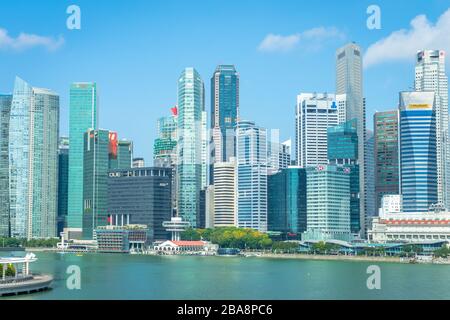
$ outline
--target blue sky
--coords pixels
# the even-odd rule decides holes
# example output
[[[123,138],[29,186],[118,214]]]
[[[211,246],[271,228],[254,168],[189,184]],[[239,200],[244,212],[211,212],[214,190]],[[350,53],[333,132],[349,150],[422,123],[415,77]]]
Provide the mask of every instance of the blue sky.
[[[100,127],[117,131],[120,138],[129,138],[135,142],[135,156],[144,156],[150,165],[156,129],[156,119],[169,113],[177,98],[177,78],[184,67],[193,66],[199,71],[206,85],[206,107],[209,113],[210,78],[217,64],[235,64],[241,76],[241,117],[253,120],[268,128],[281,128],[281,138],[294,137],[294,108],[297,94],[301,92],[335,92],[335,50],[346,42],[355,41],[366,51],[368,64],[364,71],[364,90],[367,101],[368,128],[372,126],[373,111],[396,108],[399,91],[407,89],[413,85],[415,51],[423,46],[450,51],[450,12],[445,14],[450,6],[449,0],[350,1],[216,0],[141,0],[75,0],[71,1],[55,0],[13,0],[0,3],[0,92],[11,92],[15,75],[19,75],[34,86],[50,88],[61,95],[61,135],[68,132],[68,96],[70,83],[76,81],[96,81],[100,89]],[[367,6],[377,4],[381,10],[381,30],[369,30],[366,26]],[[74,3],[81,8],[81,30],[68,30],[66,8]]]

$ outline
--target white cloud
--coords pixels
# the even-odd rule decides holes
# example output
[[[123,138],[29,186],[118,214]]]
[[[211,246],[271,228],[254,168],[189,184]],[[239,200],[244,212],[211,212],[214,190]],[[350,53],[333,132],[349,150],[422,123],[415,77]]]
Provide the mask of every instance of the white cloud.
[[[300,45],[317,48],[326,40],[335,38],[340,39],[346,38],[344,34],[334,27],[319,27],[311,29],[302,32],[284,36],[270,33],[264,39],[260,44],[258,48],[260,51],[271,52],[286,52],[291,50]]]
[[[64,43],[64,39],[61,35],[57,40],[51,37],[47,37],[33,34],[20,33],[18,37],[14,38],[9,35],[7,30],[0,28],[0,49],[10,49],[14,50],[21,51],[29,49],[36,47],[43,47],[50,51],[53,51],[59,48]]]
[[[289,51],[297,45],[300,40],[300,34],[296,34],[285,36],[272,34],[268,34],[259,46],[259,50],[262,51],[274,52],[275,51]]]
[[[393,32],[387,37],[380,40],[373,44],[368,48],[364,58],[364,65],[367,67],[388,61],[410,60],[411,62],[418,50],[427,49],[442,49],[450,52],[450,8],[442,14],[434,25],[429,21],[425,15],[420,15],[416,17],[410,22],[411,29],[403,29]]]

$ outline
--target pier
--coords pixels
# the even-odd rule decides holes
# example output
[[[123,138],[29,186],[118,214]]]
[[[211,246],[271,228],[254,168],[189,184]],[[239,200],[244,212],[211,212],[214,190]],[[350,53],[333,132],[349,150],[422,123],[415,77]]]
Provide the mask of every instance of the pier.
[[[2,271],[0,275],[0,296],[11,295],[24,294],[42,291],[49,289],[54,277],[47,275],[35,275],[30,272],[30,263],[37,261],[36,257],[33,253],[29,253],[24,257],[7,257],[9,258],[0,257],[0,267]]]

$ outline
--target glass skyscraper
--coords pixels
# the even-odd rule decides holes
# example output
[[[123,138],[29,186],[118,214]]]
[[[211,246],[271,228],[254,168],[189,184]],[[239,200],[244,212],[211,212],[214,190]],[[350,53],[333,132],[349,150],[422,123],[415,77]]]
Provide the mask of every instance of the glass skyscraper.
[[[347,99],[346,116],[346,121],[356,119],[358,138],[358,160],[360,179],[360,212],[361,234],[363,237],[366,231],[365,226],[366,208],[365,199],[366,193],[365,189],[366,185],[365,180],[366,173],[365,160],[366,123],[365,114],[365,102],[363,92],[363,71],[362,50],[356,43],[350,43],[337,50],[336,55],[336,94],[345,94]]]
[[[403,201],[403,212],[427,212],[431,206],[438,203],[437,164],[436,137],[436,117],[434,108],[435,96],[434,92],[401,92],[399,108],[400,116],[400,189]]]
[[[115,142],[117,145],[117,155],[112,157],[110,160],[110,168],[113,169],[127,169],[132,167],[133,148],[133,144],[132,141],[128,140],[120,140]]]
[[[381,200],[384,195],[395,195],[399,194],[399,165],[398,132],[399,128],[398,123],[398,110],[391,110],[393,111],[377,112],[374,116],[375,140],[374,152],[375,166],[375,203],[377,209],[381,208]]]
[[[267,155],[267,134],[266,129],[256,126],[254,122],[248,121],[238,121],[236,132],[237,146],[237,215],[238,227],[254,229],[263,232],[267,232],[267,166],[268,162]]]
[[[70,100],[69,133],[70,144],[69,157],[69,187],[68,210],[68,228],[82,229],[83,211],[83,158],[84,142],[83,138],[85,133],[88,129],[97,129],[97,115],[98,109],[97,86],[95,83],[73,83],[70,88]]]
[[[10,200],[11,236],[23,238],[47,238],[56,236],[58,163],[59,106],[59,96],[51,91],[32,87],[20,78],[16,78],[10,114],[9,142]]]
[[[351,239],[350,218],[350,175],[347,168],[332,165],[324,166],[320,166],[306,168],[307,176],[307,231],[304,235],[304,240],[327,240],[331,239],[348,241]]]
[[[178,133],[177,156],[177,204],[178,216],[182,217],[185,221],[189,221],[193,227],[197,227],[197,218],[200,214],[200,191],[206,187],[206,121],[204,98],[204,84],[198,72],[193,68],[186,68],[182,73],[178,81],[178,120],[177,127]]]
[[[418,52],[416,57],[415,78],[415,91],[431,91],[435,93],[435,102],[434,106],[436,121],[436,145],[437,175],[438,202],[450,209],[450,159],[449,136],[449,118],[448,95],[448,79],[445,70],[445,52],[442,50],[423,50]]]
[[[306,231],[307,225],[307,206],[306,183],[306,173],[305,169],[297,167],[285,168],[273,175],[268,175],[268,230],[282,233],[285,239],[294,237],[300,239],[302,233]]]
[[[93,235],[93,230],[99,226],[103,226],[107,224],[108,213],[107,212],[108,187],[107,182],[108,176],[108,172],[110,168],[110,159],[117,155],[117,149],[114,145],[117,141],[116,133],[112,133],[107,130],[100,129],[98,130],[87,130],[84,135],[84,150],[83,154],[84,158],[83,175],[84,186],[83,191],[83,220],[82,229],[83,239],[92,239]]]
[[[358,156],[358,147],[357,120],[353,119],[342,124],[328,129],[328,159],[330,164],[343,168],[350,177],[350,229],[352,234],[357,234],[360,230],[360,201],[359,170],[359,166],[357,162]]]
[[[9,196],[9,150],[8,146],[9,142],[9,127],[12,95],[6,95],[0,94],[0,237],[10,237]]]
[[[59,141],[58,156],[59,161],[58,164],[58,205],[57,228],[57,235],[59,235],[67,225],[68,194],[68,183],[69,161],[69,137],[60,137]]]
[[[211,151],[211,163],[218,162],[227,162],[230,158],[235,156],[235,128],[239,114],[239,75],[233,65],[218,65],[211,80],[211,118],[212,140],[214,147]]]
[[[175,167],[176,163],[177,147],[177,124],[178,110],[176,107],[172,109],[172,115],[165,117],[159,118],[157,121],[157,137],[154,142],[153,157],[154,165],[160,167]]]

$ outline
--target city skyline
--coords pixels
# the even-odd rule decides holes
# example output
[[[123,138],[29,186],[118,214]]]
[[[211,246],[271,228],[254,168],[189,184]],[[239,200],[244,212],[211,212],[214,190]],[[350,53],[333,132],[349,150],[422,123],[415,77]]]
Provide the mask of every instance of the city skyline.
[[[346,12],[330,3],[330,12],[325,14],[323,21],[312,20],[303,15],[319,10],[317,5],[288,3],[280,8],[270,1],[259,5],[256,16],[249,15],[252,27],[247,26],[249,40],[244,43],[236,34],[242,26],[243,17],[257,4],[249,2],[236,9],[237,25],[230,30],[215,26],[210,30],[203,29],[201,23],[194,23],[193,35],[199,36],[198,49],[180,56],[172,45],[180,39],[184,45],[186,40],[169,31],[153,30],[153,25],[163,19],[169,23],[184,10],[191,11],[205,6],[202,10],[215,8],[218,4],[193,3],[191,8],[181,3],[177,5],[136,3],[127,14],[137,14],[136,24],[124,25],[119,22],[103,25],[93,20],[120,10],[121,5],[108,7],[80,1],[83,17],[82,30],[76,31],[65,30],[65,3],[46,8],[45,15],[39,5],[27,3],[21,10],[27,19],[16,25],[11,18],[0,13],[4,24],[0,26],[7,35],[0,40],[0,57],[7,61],[0,85],[0,92],[12,92],[12,80],[16,74],[39,86],[51,88],[61,96],[60,135],[68,135],[68,86],[75,81],[94,81],[98,82],[101,101],[99,108],[103,118],[98,127],[116,129],[122,137],[134,140],[136,156],[143,156],[147,162],[151,161],[153,139],[156,134],[154,119],[166,115],[167,109],[176,104],[176,78],[183,68],[189,66],[196,67],[203,79],[209,79],[218,64],[235,64],[241,77],[240,112],[243,118],[250,119],[267,128],[282,128],[281,140],[295,137],[290,117],[269,117],[280,109],[287,114],[292,108],[297,94],[314,90],[334,92],[334,78],[327,76],[335,69],[334,50],[352,39],[362,46],[368,64],[364,71],[364,93],[367,100],[367,128],[372,127],[370,115],[377,111],[389,110],[398,106],[398,91],[406,90],[413,85],[411,78],[415,51],[423,48],[407,47],[406,58],[395,59],[395,54],[386,55],[387,62],[377,59],[375,43],[390,36],[395,31],[404,30],[404,38],[425,24],[437,33],[446,25],[447,17],[445,5],[436,1],[431,5],[418,2],[416,6],[403,6],[401,16],[394,15],[399,3],[380,2],[382,13],[382,30],[368,30],[366,24],[368,3],[360,2]],[[18,43],[18,35],[22,32],[50,37],[51,42],[43,42],[44,49]],[[135,31],[138,26],[148,31],[149,45],[140,40],[125,40],[123,35]],[[104,35],[112,29],[116,32],[117,40],[124,41],[120,54],[111,53],[111,41]],[[434,34],[431,42],[426,43],[429,49],[449,49],[444,35],[439,41]],[[137,124],[131,127],[119,120],[124,116],[123,105],[133,112],[130,116]],[[291,35],[294,44],[288,48],[282,46],[275,50],[273,45]],[[281,15],[290,16],[293,11],[306,19],[293,19],[295,23],[281,21]],[[410,22],[423,13],[428,20],[411,28]],[[39,25],[36,13],[41,13],[50,22],[45,26]],[[210,89],[207,81],[205,110],[210,110]],[[85,51],[91,47],[96,39],[101,44],[88,52],[93,56],[87,60]],[[212,46],[204,46],[213,35],[222,39],[222,43],[214,41]],[[146,75],[147,71],[156,72],[159,76],[151,79]],[[142,48],[142,54],[131,53],[130,48]],[[275,81],[262,81],[264,75],[270,74]],[[147,8],[155,9],[160,16],[155,18]],[[303,81],[298,74],[309,74],[308,81]],[[144,13],[138,14],[138,10],[146,13],[152,22],[145,22]],[[270,13],[274,18],[270,24],[264,18]],[[14,9],[15,4],[6,4],[6,12]],[[316,41],[307,37],[315,33],[310,30],[316,30]],[[332,8],[341,14],[331,18]],[[210,19],[222,17],[223,13],[215,13]],[[167,59],[162,58],[161,48],[168,54]],[[354,22],[344,17],[357,16]],[[324,34],[332,34],[330,38],[323,39]],[[169,66],[163,61],[176,61]],[[45,67],[50,72],[41,72]],[[11,47],[11,40],[17,46]],[[386,94],[380,95],[376,93],[382,91]],[[272,34],[280,37],[268,37]],[[143,116],[134,117],[138,113]]]

